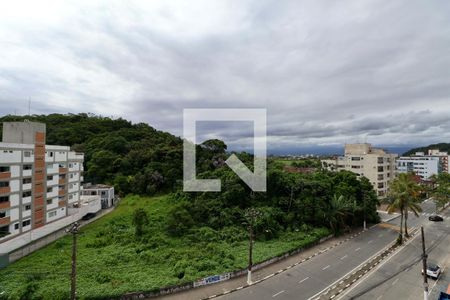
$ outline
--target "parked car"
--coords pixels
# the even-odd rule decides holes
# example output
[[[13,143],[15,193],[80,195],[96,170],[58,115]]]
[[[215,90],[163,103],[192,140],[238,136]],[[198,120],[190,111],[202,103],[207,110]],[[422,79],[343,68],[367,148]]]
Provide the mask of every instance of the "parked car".
[[[427,266],[427,276],[432,278],[436,280],[437,279],[438,279],[441,273],[441,268],[437,264],[429,263]],[[423,268],[422,270],[422,275],[423,273]]]
[[[96,215],[96,213],[88,213],[82,217],[82,220],[88,220],[94,218]]]
[[[433,215],[429,217],[429,221],[440,222],[444,220],[441,216],[437,215]]]

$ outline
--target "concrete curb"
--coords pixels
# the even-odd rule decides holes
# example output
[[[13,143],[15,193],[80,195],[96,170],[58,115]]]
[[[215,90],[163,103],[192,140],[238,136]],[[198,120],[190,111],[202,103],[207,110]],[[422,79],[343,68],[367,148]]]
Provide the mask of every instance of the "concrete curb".
[[[215,298],[235,292],[249,287],[255,285],[268,279],[283,272],[288,270],[317,256],[321,254],[325,253],[334,248],[358,236],[365,231],[363,230],[352,235],[344,240],[342,240],[336,243],[331,246],[317,252],[310,256],[295,263],[277,271],[277,272],[268,275],[263,278],[253,282],[252,284],[248,284],[229,290],[223,292],[219,294],[212,295],[204,298],[201,298],[201,300],[211,299]]]

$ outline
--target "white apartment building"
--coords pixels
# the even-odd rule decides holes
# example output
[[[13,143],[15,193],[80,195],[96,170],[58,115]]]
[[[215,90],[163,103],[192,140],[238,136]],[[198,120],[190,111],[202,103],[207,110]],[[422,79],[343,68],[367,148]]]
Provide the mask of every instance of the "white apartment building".
[[[106,209],[112,207],[114,204],[115,195],[114,192],[114,187],[112,186],[107,185],[103,184],[97,184],[93,185],[89,183],[88,183],[83,186],[82,192],[81,190],[82,195],[86,196],[90,196],[99,195],[101,198],[101,205],[102,209]]]
[[[415,155],[407,157],[400,157],[397,161],[397,168],[399,173],[413,172],[424,180],[429,179],[432,175],[436,175],[443,172],[448,174],[449,168],[448,164],[449,160],[449,156],[447,152],[441,152],[438,150],[429,150],[427,155],[423,152],[416,152]]]
[[[68,216],[68,209],[78,205],[80,198],[84,155],[71,151],[70,147],[49,145],[45,144],[46,129],[45,124],[30,122],[4,122],[3,127],[3,137],[0,143],[0,244],[22,234],[47,225]]]
[[[388,153],[382,149],[372,147],[372,145],[367,143],[361,144],[346,144],[344,156],[341,156],[334,159],[322,160],[323,167],[334,171],[346,170],[357,174],[357,176],[362,176],[367,177],[372,184],[379,197],[385,197],[389,190],[389,183],[395,176],[395,160],[398,154],[392,154]]]

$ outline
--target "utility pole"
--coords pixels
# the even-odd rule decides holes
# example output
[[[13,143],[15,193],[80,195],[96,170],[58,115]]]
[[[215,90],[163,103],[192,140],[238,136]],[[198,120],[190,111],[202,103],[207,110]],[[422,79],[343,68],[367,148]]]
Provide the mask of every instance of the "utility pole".
[[[76,221],[72,226],[67,232],[72,234],[73,239],[72,248],[72,260],[71,279],[71,300],[75,300],[76,298],[76,262],[77,244],[78,224]]]
[[[250,285],[252,284],[252,267],[253,263],[252,256],[253,246],[254,232],[254,228],[253,228],[255,220],[260,216],[260,212],[256,209],[252,208],[249,208],[246,212],[245,216],[247,220],[249,233],[249,254],[248,269],[247,280],[247,284]]]
[[[364,190],[362,190],[363,206],[363,230],[365,231],[367,230],[366,221],[366,194]]]
[[[428,300],[428,287],[427,268],[427,257],[425,245],[424,229],[422,225],[421,227],[421,231],[422,245],[422,251],[423,271],[423,278],[424,296],[424,300]]]

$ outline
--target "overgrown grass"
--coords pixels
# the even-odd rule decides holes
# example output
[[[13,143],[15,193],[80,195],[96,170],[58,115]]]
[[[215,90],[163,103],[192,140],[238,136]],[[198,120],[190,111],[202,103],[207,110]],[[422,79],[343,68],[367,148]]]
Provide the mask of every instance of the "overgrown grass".
[[[111,297],[118,296],[128,292],[153,290],[160,287],[192,281],[202,277],[234,270],[246,267],[248,251],[248,241],[244,239],[232,242],[227,242],[219,237],[219,233],[209,228],[199,231],[194,235],[189,235],[179,238],[168,236],[165,231],[167,215],[173,204],[168,196],[148,198],[130,196],[123,199],[116,210],[100,219],[82,228],[78,241],[78,263],[77,294],[80,299]],[[71,237],[67,236],[16,262],[0,271],[0,293],[4,291],[0,298],[11,299],[67,299],[69,295],[71,262]],[[256,241],[254,249],[254,261],[259,262],[293,249],[307,245],[329,234],[327,229],[317,229],[305,228],[301,231],[283,233],[276,239],[268,241]],[[150,224],[142,238],[136,238],[131,223],[132,212],[139,207],[145,208],[149,216]]]

